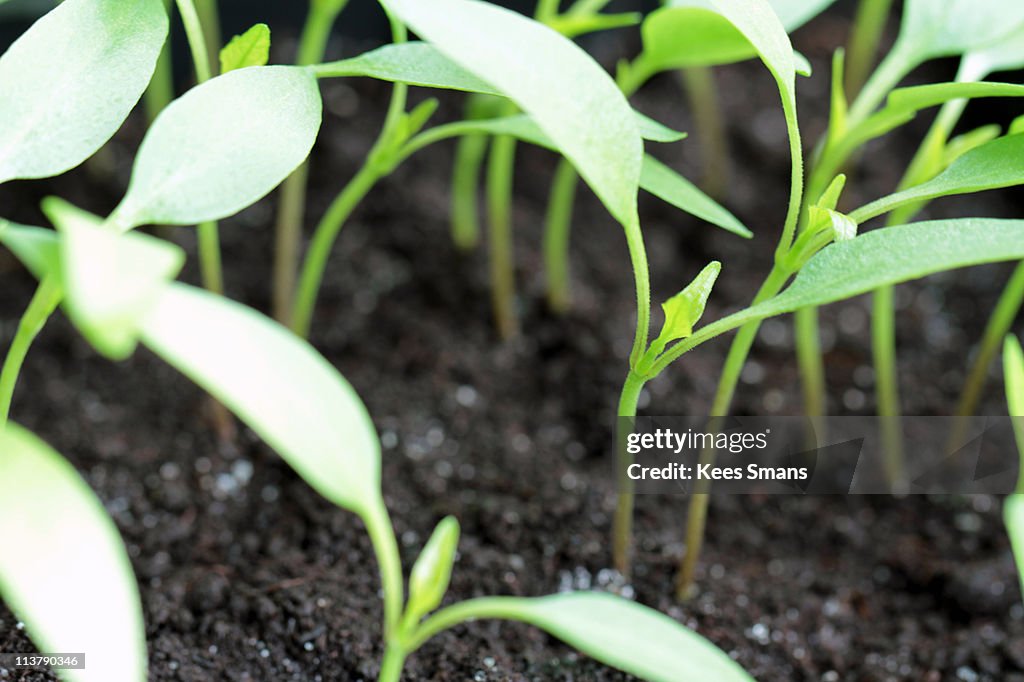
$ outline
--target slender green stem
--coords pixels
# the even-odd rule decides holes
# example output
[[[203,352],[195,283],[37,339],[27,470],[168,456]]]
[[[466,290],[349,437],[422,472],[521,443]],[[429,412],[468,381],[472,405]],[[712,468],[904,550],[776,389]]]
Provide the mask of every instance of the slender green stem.
[[[478,194],[482,167],[489,145],[488,135],[473,134],[460,137],[456,147],[452,179],[451,211],[452,215],[452,237],[457,248],[462,251],[470,251],[477,246],[479,239],[479,219]],[[477,96],[469,97],[465,110],[466,120],[475,120],[485,117],[485,107],[481,98]]]
[[[893,48],[886,56],[864,85],[849,110],[849,127],[852,128],[867,119],[885,99],[888,95],[907,75],[916,65],[904,43],[897,41]]]
[[[391,173],[394,167],[405,155],[398,148],[401,143],[401,123],[406,112],[408,89],[406,84],[396,83],[393,87],[387,114],[381,131],[363,166],[335,199],[315,229],[311,243],[302,265],[299,286],[292,308],[293,312],[290,326],[294,332],[304,338],[308,336],[312,318],[324,273],[334,242],[351,213],[379,179]],[[389,13],[394,44],[407,42],[407,28]]]
[[[629,577],[631,570],[632,531],[635,483],[627,475],[628,468],[635,460],[626,448],[627,426],[637,415],[637,407],[640,394],[647,381],[644,377],[631,370],[627,376],[620,395],[616,433],[616,462],[618,493],[613,524],[613,565],[624,576]]]
[[[683,70],[681,74],[697,132],[700,152],[704,167],[703,186],[706,192],[713,197],[720,198],[724,195],[728,184],[729,169],[728,164],[729,151],[725,125],[713,72],[709,67],[695,67]]]
[[[712,405],[711,417],[723,417],[728,415],[740,376],[760,326],[760,319],[742,325],[730,347]],[[695,492],[690,500],[686,531],[686,547],[676,580],[677,595],[684,599],[692,593],[696,569],[702,549],[709,497],[708,492]],[[752,302],[751,307],[770,299],[778,293],[789,279],[790,274],[777,265],[771,271]],[[702,461],[714,461],[705,459],[713,454],[705,452],[702,456]],[[654,371],[659,371],[657,364]]]
[[[7,425],[14,392],[24,361],[33,342],[61,300],[62,294],[59,284],[53,277],[46,277],[42,281],[20,321],[14,338],[6,356],[0,375],[0,432]]]
[[[460,602],[444,608],[436,612],[423,622],[406,644],[407,651],[413,652],[439,633],[468,621],[484,619],[495,619],[525,622],[523,605],[529,601],[527,599],[515,597],[483,597]]]
[[[382,501],[365,512],[362,517],[373,546],[374,552],[378,562],[384,599],[384,638],[389,645],[397,641],[400,634],[399,628],[404,607],[404,581],[398,545],[387,510]]]
[[[885,457],[886,474],[890,483],[903,480],[903,435],[897,418],[901,415],[895,337],[894,287],[881,287],[873,293],[872,328],[872,349],[875,367],[877,412],[881,420],[881,434]]]
[[[276,224],[273,272],[273,312],[276,319],[284,324],[291,320],[303,223],[305,212],[309,166],[305,161],[282,185]],[[348,3],[344,1],[331,3],[316,1],[311,2],[305,25],[299,42],[296,63],[301,66],[316,64],[323,60],[331,32],[337,17]]]
[[[826,402],[826,392],[823,356],[821,351],[818,309],[813,307],[797,310],[794,314],[794,326],[796,338],[801,340],[796,346],[798,364],[801,380],[805,415],[816,421],[825,414]]]
[[[854,99],[867,79],[875,60],[880,42],[892,7],[892,0],[860,0],[847,53],[846,66],[845,89],[848,99]]]
[[[171,41],[169,37],[164,45],[158,58],[152,79],[144,95],[144,106],[148,122],[152,124],[156,118],[174,98],[173,65]],[[174,0],[165,0],[165,5],[169,12],[173,5]]]
[[[223,271],[217,222],[207,222],[198,226],[198,252],[204,288],[223,295]],[[204,83],[212,77],[212,64],[202,23],[193,0],[177,0],[178,10],[185,28],[196,72],[198,83]],[[215,15],[216,3],[206,3],[206,11],[210,13],[212,4],[212,10]]]
[[[536,20],[542,23],[547,23],[557,17],[559,13],[560,0],[538,0],[534,16]]]
[[[1024,262],[1017,266],[1006,285],[986,326],[978,352],[971,366],[956,408],[956,419],[954,423],[954,432],[950,440],[951,451],[963,444],[967,418],[975,415],[980,401],[992,362],[998,355],[1000,347],[1024,304]]]
[[[390,643],[386,647],[384,656],[378,678],[378,682],[399,682],[407,653],[404,648],[396,643]]]
[[[385,173],[374,164],[367,162],[334,200],[316,228],[304,261],[294,304],[291,328],[295,333],[304,338],[308,337],[314,310],[325,270],[335,241],[342,228],[356,207]]]
[[[500,337],[504,340],[514,337],[518,332],[518,323],[515,307],[514,247],[512,230],[511,199],[513,184],[515,156],[517,143],[512,136],[497,136],[492,141],[487,172],[487,200],[489,231],[489,248],[492,306],[494,321]]]
[[[221,28],[218,4],[218,0],[195,0],[195,5],[204,36],[209,67],[211,73],[217,73],[219,69],[219,55],[222,44]]]
[[[571,287],[569,273],[569,248],[572,217],[575,198],[579,177],[571,163],[563,158],[557,167],[553,181],[546,216],[543,248],[547,285],[547,296],[550,309],[559,314],[565,313],[571,305]]]
[[[612,1],[610,0],[577,0],[569,9],[566,13],[576,16],[598,14]]]

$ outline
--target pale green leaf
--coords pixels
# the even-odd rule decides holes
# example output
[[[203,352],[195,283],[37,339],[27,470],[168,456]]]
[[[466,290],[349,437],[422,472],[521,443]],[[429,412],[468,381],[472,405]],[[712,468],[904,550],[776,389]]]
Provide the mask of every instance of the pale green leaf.
[[[638,12],[607,14],[592,14],[588,13],[578,14],[571,12],[566,12],[552,19],[548,24],[559,33],[569,38],[576,38],[580,36],[602,31],[633,26],[640,24],[644,16]]]
[[[445,55],[510,98],[532,118],[584,178],[614,217],[624,224],[636,222],[636,202],[643,152],[643,145],[632,110],[614,81],[589,55],[571,41],[551,29],[520,14],[479,0],[387,0],[386,5],[406,24]]]
[[[185,261],[185,254],[180,247],[144,234],[121,234],[105,225],[101,219],[58,199],[50,198],[43,202],[43,210],[61,233],[60,248],[61,280],[65,294],[63,308],[84,337],[101,353],[114,360],[124,360],[133,353],[137,344],[140,322],[167,286],[179,273]]]
[[[1011,545],[1018,573],[1021,580],[1021,588],[1024,592],[1024,494],[1010,494],[1004,501],[1004,521],[1011,541]]]
[[[662,330],[656,342],[662,347],[669,342],[692,335],[694,325],[699,321],[703,314],[714,285],[721,271],[721,262],[715,261],[707,265],[689,285],[680,292],[662,304],[665,318]]]
[[[330,363],[292,332],[253,310],[216,295],[181,284],[172,284],[153,308],[142,327],[142,342],[239,416],[255,432],[275,450],[317,491],[335,504],[360,514],[382,506],[380,483],[380,446],[372,421],[358,395]]]
[[[145,224],[175,224],[188,225],[229,217],[267,195],[304,161],[312,147],[320,127],[322,108],[317,82],[311,71],[301,67],[269,66],[236,70],[201,84],[168,106],[159,116],[144,139],[135,162],[128,193],[110,219],[123,230]]]
[[[221,73],[254,66],[266,66],[269,60],[271,43],[271,30],[266,24],[256,24],[243,34],[234,36],[230,42],[220,51],[219,59]]]
[[[60,239],[53,230],[36,227],[19,225],[0,220],[0,243],[7,247],[37,279],[41,280],[48,274],[60,272]]]
[[[996,139],[965,152],[946,169],[930,180],[903,191],[884,197],[853,212],[850,217],[858,223],[862,223],[872,218],[914,203],[933,200],[940,197],[971,193],[1024,184],[1024,135],[1014,135]]]
[[[880,114],[886,111],[913,112],[943,104],[949,100],[995,97],[1024,97],[1024,85],[992,82],[958,82],[916,86],[896,89],[889,96],[885,107]]]
[[[1009,415],[1014,418],[1013,422],[1015,434],[1021,458],[1021,480],[1024,480],[1024,353],[1016,336],[1010,335],[1005,339],[1003,357],[1005,390]]]
[[[716,682],[754,682],[752,678],[733,660],[709,641],[665,615],[631,601],[609,594],[593,592],[576,592],[531,599],[509,599],[508,617],[527,622],[542,629],[597,660],[652,682],[679,682],[683,680],[712,680]]]
[[[1024,3],[1014,0],[906,0],[900,32],[894,51],[900,52],[910,64],[914,64],[940,57],[957,55],[989,46],[1024,26]]]
[[[730,212],[712,199],[691,182],[664,164],[649,155],[645,155],[641,179],[641,187],[652,194],[681,210],[700,219],[745,238],[751,238],[754,234]]]
[[[412,622],[418,622],[420,618],[437,608],[441,603],[448,589],[452,569],[455,561],[460,531],[459,524],[454,517],[448,516],[439,523],[417,559],[410,574],[409,583],[409,598],[407,610]]]
[[[819,306],[853,297],[886,286],[949,270],[980,264],[1024,259],[1024,221],[974,218],[924,222],[873,230],[851,240],[828,246],[807,262],[790,286],[779,295],[730,318],[732,322],[755,320],[791,312],[801,308]]]
[[[67,0],[38,21],[10,47],[0,61],[0,183],[13,179],[38,178],[56,175],[77,166],[98,150],[120,127],[145,90],[166,37],[168,23],[162,0]]]
[[[369,77],[386,81],[403,83],[414,86],[465,91],[499,96],[503,93],[460,66],[441,53],[432,45],[417,41],[386,45],[353,58],[319,65],[313,67],[318,77]]]
[[[0,554],[0,597],[26,626],[26,631],[41,652],[85,653],[86,669],[61,671],[60,678],[70,682],[145,682],[147,659],[142,610],[137,586],[125,546],[99,499],[66,460],[31,433],[10,423],[0,433],[0,534],[8,548]]]
[[[992,73],[1003,71],[1016,70],[1024,68],[1024,26],[1007,36],[996,43],[968,52],[964,57],[960,72],[962,76],[959,80],[980,80]]]

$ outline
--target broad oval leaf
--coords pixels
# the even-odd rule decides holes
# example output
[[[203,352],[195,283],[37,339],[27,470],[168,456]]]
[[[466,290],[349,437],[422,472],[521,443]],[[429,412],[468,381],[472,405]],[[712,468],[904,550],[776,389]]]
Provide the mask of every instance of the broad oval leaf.
[[[914,64],[939,57],[957,55],[993,44],[1024,25],[1024,3],[1013,0],[906,0],[899,37],[894,51],[900,51],[909,64]]]
[[[168,20],[161,0],[66,0],[30,27],[0,59],[0,181],[54,176],[81,164],[115,134],[145,91],[167,34]]]
[[[731,323],[750,321],[792,312],[800,308],[818,306],[846,299],[886,286],[896,284],[947,270],[993,262],[1024,260],[1024,221],[976,218],[923,222],[874,230],[850,240],[828,246],[808,261],[788,288],[776,297],[729,318]]]
[[[895,210],[901,207],[946,196],[972,193],[1024,184],[1024,135],[1019,134],[993,140],[965,152],[946,169],[931,180],[903,191],[882,198],[853,212],[850,217],[859,224],[872,218]]]
[[[643,148],[635,118],[625,97],[608,74],[579,47],[550,28],[514,12],[477,0],[387,0],[385,4],[409,27],[466,70],[494,86],[531,116],[576,168],[619,223],[630,224],[636,221],[636,206]]]
[[[109,219],[123,230],[145,224],[188,225],[225,218],[245,208],[267,195],[306,159],[315,141],[321,123],[322,105],[316,79],[309,69],[300,67],[272,66],[240,69],[218,77],[196,87],[168,106],[159,116],[144,139],[136,159],[127,195]]]
[[[230,42],[220,51],[219,57],[221,73],[254,66],[264,66],[268,63],[271,44],[271,30],[266,24],[256,24],[243,34],[234,36]]]
[[[102,219],[54,197],[43,202],[44,211],[60,232],[60,279],[64,292],[64,310],[83,336],[101,353],[114,360],[126,359],[133,353],[137,344],[140,322],[169,283],[177,276],[185,262],[184,250],[174,244],[143,234],[121,234],[104,225]]]
[[[363,515],[382,505],[380,485],[380,446],[371,418],[353,388],[313,347],[285,328],[246,306],[189,286],[173,283],[167,288],[142,325],[142,342],[239,416],[255,432],[287,461],[316,491],[335,504]]]
[[[753,682],[753,678],[726,654],[706,639],[665,615],[631,601],[610,594],[593,592],[576,592],[531,599],[509,599],[509,617],[524,621],[542,629],[599,661],[652,682],[678,682],[682,680],[713,680],[717,682]]]
[[[28,633],[41,652],[85,653],[85,670],[63,670],[60,678],[73,682],[145,682],[147,662],[145,634],[140,598],[127,552],[117,530],[98,498],[66,460],[34,435],[10,423],[0,431],[0,535],[10,548],[0,554],[0,595],[17,617],[26,623]]]

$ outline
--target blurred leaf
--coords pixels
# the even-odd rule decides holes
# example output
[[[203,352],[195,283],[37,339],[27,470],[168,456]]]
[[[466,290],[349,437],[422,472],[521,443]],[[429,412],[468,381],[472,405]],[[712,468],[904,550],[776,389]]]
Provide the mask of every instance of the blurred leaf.
[[[64,291],[63,308],[84,337],[101,353],[114,360],[124,360],[133,353],[138,341],[140,321],[149,311],[164,289],[179,273],[185,261],[185,253],[180,247],[144,234],[121,234],[103,225],[103,220],[52,196],[43,202],[43,209],[62,235],[60,242],[61,280]]]
[[[253,204],[273,190],[306,159],[320,128],[322,108],[317,82],[310,70],[298,67],[272,66],[235,70],[196,87],[171,104],[158,117],[144,139],[135,161],[128,193],[109,220],[123,230],[145,224],[189,225],[225,218]]]
[[[931,59],[962,54],[988,46],[1007,36],[1024,25],[1024,4],[1016,0],[932,0],[906,0],[899,37],[893,51],[903,54],[905,63],[915,65]]]
[[[748,228],[726,209],[712,199],[691,182],[650,155],[645,155],[641,180],[641,187],[664,201],[689,214],[745,238],[750,238],[754,235]]]
[[[125,546],[99,499],[66,460],[29,432],[11,423],[0,432],[0,536],[9,548],[0,554],[0,596],[26,626],[26,631],[41,652],[85,653],[86,669],[60,671],[60,678],[72,682],[145,682],[147,661],[145,632],[139,593]]]
[[[601,662],[652,682],[678,682],[682,680],[713,680],[717,682],[753,682],[753,678],[728,656],[706,639],[667,616],[631,601],[605,593],[589,592],[576,592],[537,598],[507,598],[507,617],[529,623],[548,632],[573,647]]]
[[[1004,501],[1004,522],[1007,528],[1017,569],[1021,582],[1021,588],[1024,592],[1024,494],[1010,494]]]
[[[990,74],[1001,71],[1017,70],[1024,68],[1024,30],[1016,30],[996,43],[972,50],[965,55],[961,69],[961,80],[981,80]]]
[[[142,341],[154,352],[228,407],[292,466],[318,492],[333,503],[362,515],[382,507],[380,484],[380,446],[374,426],[360,398],[334,367],[309,345],[287,329],[247,307],[195,288],[175,283],[168,288],[143,324]]]
[[[7,247],[38,280],[42,280],[47,274],[60,272],[60,240],[55,231],[38,227],[24,226],[0,220],[0,243]]]
[[[574,14],[569,12],[554,18],[549,25],[563,35],[569,38],[575,38],[580,36],[602,31],[633,26],[640,24],[643,18],[642,14],[638,12],[607,14]]]
[[[416,0],[388,0],[384,3],[406,24],[445,55],[510,98],[532,118],[584,178],[614,217],[625,225],[636,222],[636,204],[643,148],[633,111],[612,78],[581,48],[551,29],[520,14],[479,0],[433,0],[429,4]]]
[[[438,524],[428,542],[419,555],[410,574],[407,613],[412,623],[417,623],[421,617],[436,609],[441,603],[448,589],[452,569],[455,561],[460,531],[458,522],[453,516],[447,516]]]
[[[234,36],[230,42],[221,50],[219,55],[222,74],[238,69],[255,66],[266,66],[269,60],[271,43],[271,30],[266,24],[256,24],[243,34]]]
[[[930,180],[906,190],[882,198],[855,211],[851,216],[857,223],[862,223],[872,218],[895,210],[906,205],[952,195],[966,194],[1024,184],[1024,135],[1015,135],[996,139],[968,151],[955,160],[948,168]]]
[[[168,20],[161,0],[67,0],[39,20],[0,57],[0,179],[0,183],[14,179],[41,178],[60,174],[82,163],[114,135],[146,89],[167,33]]]

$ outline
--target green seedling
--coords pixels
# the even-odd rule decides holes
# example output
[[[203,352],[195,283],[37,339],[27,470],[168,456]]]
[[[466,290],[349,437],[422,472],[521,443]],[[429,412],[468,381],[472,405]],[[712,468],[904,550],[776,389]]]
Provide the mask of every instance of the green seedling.
[[[1010,335],[1004,340],[1003,359],[1006,397],[1021,458],[1021,468],[1015,493],[1008,496],[1004,502],[1004,520],[1011,542],[1019,576],[1024,591],[1024,353],[1018,340],[1015,336]]]

